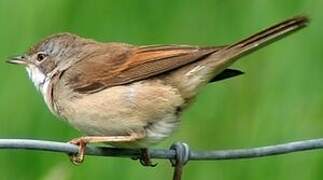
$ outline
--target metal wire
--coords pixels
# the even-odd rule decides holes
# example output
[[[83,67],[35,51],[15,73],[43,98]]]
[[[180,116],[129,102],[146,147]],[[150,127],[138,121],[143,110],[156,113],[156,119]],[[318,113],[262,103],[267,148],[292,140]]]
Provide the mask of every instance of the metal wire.
[[[310,140],[298,141],[288,143],[254,148],[244,149],[226,150],[204,151],[194,151],[190,150],[189,160],[219,160],[232,159],[253,158],[265,156],[269,156],[289,153],[308,150],[323,149],[323,138],[319,139],[314,139]],[[26,139],[0,139],[0,149],[17,149],[36,150],[66,153],[70,154],[78,152],[78,147],[72,144],[61,142],[40,140]],[[88,146],[86,149],[86,155],[103,156],[126,157],[134,158],[138,158],[140,155],[140,151],[136,149],[127,149],[104,147],[100,147]],[[151,158],[158,159],[175,159],[176,153],[174,149],[150,149],[149,152]]]
[[[232,159],[253,158],[276,155],[308,150],[323,149],[323,138],[319,139],[314,139],[310,140],[298,141],[287,143],[275,145],[265,146],[255,148],[243,149],[225,150],[203,151],[194,151],[190,150],[189,160],[223,160]],[[72,154],[73,153],[77,153],[79,149],[76,145],[71,144],[62,142],[40,140],[26,139],[0,139],[0,149],[16,149],[35,150],[57,152]],[[123,157],[138,158],[141,154],[139,150],[135,149],[126,149],[106,147],[101,147],[87,146],[86,151],[86,155],[102,156]],[[156,159],[175,159],[176,153],[175,149],[150,149],[149,152],[151,158]]]
[[[181,178],[183,173],[183,169],[185,165],[189,160],[190,156],[190,150],[189,146],[185,143],[183,143],[177,142],[179,143],[174,143],[170,148],[171,150],[175,150],[176,154],[175,156],[175,160],[171,159],[170,161],[173,167],[174,167],[173,180],[181,180]]]
[[[180,180],[182,176],[184,165],[190,160],[225,160],[232,159],[255,158],[259,157],[277,155],[302,151],[319,149],[323,149],[323,138],[317,139],[298,141],[276,145],[272,145],[246,149],[223,150],[203,151],[192,151],[186,143],[174,143],[170,149],[149,149],[149,157],[156,159],[169,159],[174,167],[173,180]],[[60,142],[28,139],[0,139],[0,149],[17,149],[34,150],[47,151],[61,153],[73,154],[78,153],[79,149],[78,146],[72,144]],[[106,147],[101,147],[87,146],[86,151],[86,155],[121,157],[126,157],[134,159],[138,159],[141,155],[141,151],[136,149],[126,149]]]

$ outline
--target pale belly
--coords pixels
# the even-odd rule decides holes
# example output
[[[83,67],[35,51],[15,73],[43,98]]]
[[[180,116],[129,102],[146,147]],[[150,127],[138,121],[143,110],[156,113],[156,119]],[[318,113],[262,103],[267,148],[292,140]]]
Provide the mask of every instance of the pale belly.
[[[124,86],[118,86],[106,89],[96,93],[88,95],[83,95],[69,99],[59,99],[56,106],[60,107],[60,115],[64,117],[71,125],[87,135],[98,136],[121,136],[128,135],[132,133],[143,134],[144,138],[135,142],[131,143],[131,146],[142,147],[147,147],[162,140],[170,135],[177,127],[179,123],[179,112],[185,102],[180,95],[176,88],[163,84],[159,81],[150,81],[145,83],[139,82]],[[120,143],[120,147],[126,144]]]

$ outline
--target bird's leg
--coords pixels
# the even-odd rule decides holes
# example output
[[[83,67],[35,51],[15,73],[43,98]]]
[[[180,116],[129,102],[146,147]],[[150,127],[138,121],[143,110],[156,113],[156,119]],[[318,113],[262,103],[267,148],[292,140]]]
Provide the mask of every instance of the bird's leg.
[[[157,163],[153,163],[151,160],[151,158],[149,152],[147,148],[142,148],[141,150],[140,148],[141,155],[139,160],[142,165],[144,166],[148,166],[153,167],[157,166]]]
[[[68,142],[70,143],[79,146],[79,152],[76,154],[74,154],[70,155],[70,160],[71,160],[73,164],[78,165],[82,163],[84,159],[86,145],[89,143],[99,143],[118,142],[129,142],[141,139],[144,136],[133,133],[127,136],[86,136],[74,139]]]

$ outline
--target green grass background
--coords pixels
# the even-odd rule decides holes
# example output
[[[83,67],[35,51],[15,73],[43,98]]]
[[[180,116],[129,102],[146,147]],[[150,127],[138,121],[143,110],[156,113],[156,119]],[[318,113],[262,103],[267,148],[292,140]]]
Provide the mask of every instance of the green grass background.
[[[300,14],[310,15],[312,22],[309,27],[302,31],[241,59],[234,67],[247,71],[245,75],[231,80],[209,85],[204,88],[194,104],[182,117],[182,126],[176,134],[162,143],[157,147],[168,148],[171,143],[177,141],[185,141],[194,149],[199,150],[250,147],[286,142],[290,141],[323,137],[323,71],[323,13],[323,0],[317,0],[206,0],[135,0],[121,1],[103,0],[90,1],[46,0],[0,0],[0,86],[0,138],[28,138],[67,141],[81,134],[62,121],[53,116],[48,110],[39,94],[28,79],[24,69],[3,63],[8,56],[19,54],[44,37],[53,33],[68,31],[101,41],[118,41],[136,44],[168,44],[221,45],[235,41],[286,18]],[[62,180],[77,179],[149,179],[160,180],[171,179],[172,170],[168,161],[160,160],[156,168],[141,167],[138,162],[126,159],[116,158],[87,157],[85,162],[80,167],[73,166],[65,154],[26,151],[0,150],[0,179]],[[323,151],[312,151],[250,160],[208,161],[191,162],[185,167],[184,180],[219,179],[223,180],[254,179],[291,179],[298,180],[323,178]]]

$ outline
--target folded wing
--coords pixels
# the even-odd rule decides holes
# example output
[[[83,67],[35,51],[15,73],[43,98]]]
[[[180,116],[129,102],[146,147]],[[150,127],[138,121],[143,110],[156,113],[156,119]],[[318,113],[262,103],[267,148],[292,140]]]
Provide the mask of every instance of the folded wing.
[[[124,48],[110,47],[106,54],[102,54],[84,59],[66,71],[68,82],[74,90],[80,93],[93,93],[109,87],[126,84],[141,80],[164,73],[197,61],[203,59],[223,47],[202,48],[190,46],[166,45],[168,46],[145,46]],[[113,51],[110,49],[116,49]]]

